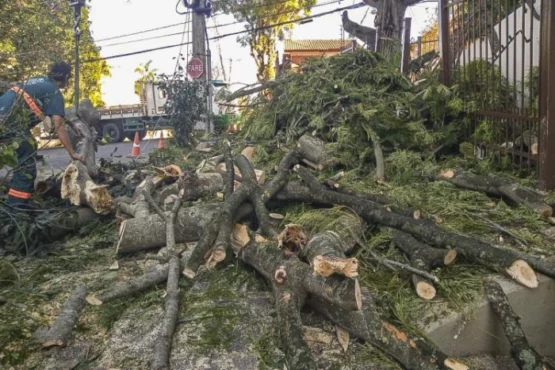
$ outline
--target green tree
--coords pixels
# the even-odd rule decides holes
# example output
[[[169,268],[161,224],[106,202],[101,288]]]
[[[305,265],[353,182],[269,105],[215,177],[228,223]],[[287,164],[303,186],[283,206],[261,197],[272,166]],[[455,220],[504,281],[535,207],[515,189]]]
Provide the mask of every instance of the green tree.
[[[75,66],[74,51],[74,38],[73,27],[74,21],[73,10],[66,0],[13,0],[11,1],[0,1],[0,18],[2,22],[0,29],[0,80],[9,81],[21,81],[33,76],[45,74],[52,62],[62,60],[68,61],[71,65]],[[80,98],[90,98],[95,106],[103,106],[101,90],[101,78],[110,75],[108,64],[104,61],[94,61],[81,64],[80,73]],[[100,56],[100,49],[95,44],[90,31],[89,10],[85,6],[82,10],[80,52],[80,60],[97,60]],[[63,92],[68,104],[72,102],[74,92],[72,84]]]
[[[276,74],[275,63],[277,58],[276,43],[279,39],[283,39],[286,33],[291,30],[293,24],[271,27],[272,25],[295,20],[302,16],[301,12],[308,15],[312,6],[316,3],[316,0],[291,0],[287,1],[265,0],[245,0],[239,2],[235,0],[215,0],[214,5],[214,10],[232,14],[236,20],[248,23],[247,29],[251,31],[244,36],[239,37],[238,41],[244,46],[249,46],[251,55],[255,60],[257,68],[257,80],[262,83],[275,78]]]
[[[141,101],[146,101],[146,96],[144,96],[144,92],[143,85],[146,82],[155,82],[157,78],[156,73],[157,75],[157,69],[150,69],[150,66],[153,60],[151,60],[146,63],[140,65],[133,71],[141,76],[135,81],[134,86],[134,90],[135,94],[141,98]]]

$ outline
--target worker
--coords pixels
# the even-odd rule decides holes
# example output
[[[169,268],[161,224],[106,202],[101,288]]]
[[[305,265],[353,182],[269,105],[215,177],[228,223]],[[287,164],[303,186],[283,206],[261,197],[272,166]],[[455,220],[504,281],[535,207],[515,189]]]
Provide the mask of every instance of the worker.
[[[19,207],[28,205],[30,199],[34,190],[34,183],[37,175],[36,162],[35,158],[37,150],[34,138],[30,130],[41,122],[51,122],[59,139],[73,160],[84,162],[83,157],[74,150],[65,127],[65,116],[64,99],[60,90],[65,88],[71,76],[71,67],[66,62],[57,62],[52,65],[47,76],[32,78],[20,85],[13,87],[0,97],[0,141],[10,142],[16,140],[18,146],[16,150],[17,164],[14,170],[8,193],[8,204]]]

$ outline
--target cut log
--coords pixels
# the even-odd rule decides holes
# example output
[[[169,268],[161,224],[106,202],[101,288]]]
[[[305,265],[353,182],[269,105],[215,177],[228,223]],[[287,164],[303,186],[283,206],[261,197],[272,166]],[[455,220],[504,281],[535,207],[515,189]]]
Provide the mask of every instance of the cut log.
[[[386,322],[381,320],[370,294],[366,289],[362,291],[362,311],[347,311],[340,307],[329,304],[318,296],[311,296],[309,303],[312,309],[348,332],[353,336],[369,343],[390,356],[407,369],[418,370],[469,370],[466,366],[452,359],[438,349],[418,338],[414,338]]]
[[[42,347],[47,348],[58,346],[59,347],[64,347],[68,345],[72,339],[73,335],[72,332],[82,310],[86,304],[87,291],[85,286],[79,286],[72,294],[63,306],[62,311],[50,329],[45,335]]]
[[[246,146],[248,147],[244,148],[242,152],[240,153],[244,156],[252,163],[255,155],[256,153],[256,147],[252,146]]]
[[[307,160],[309,165],[315,169],[320,171],[325,169],[333,165],[335,161],[328,152],[325,143],[321,140],[312,136],[308,135],[303,135],[298,142],[298,153],[303,159]]]
[[[397,229],[418,237],[431,245],[447,249],[454,247],[466,258],[470,261],[507,274],[523,285],[535,289],[539,284],[535,273],[526,261],[534,264],[539,271],[551,277],[555,277],[555,267],[540,260],[514,251],[497,247],[485,242],[465,236],[446,231],[428,220],[416,219],[386,211],[381,207],[376,207],[375,203],[369,202],[362,199],[328,191],[322,190],[321,186],[308,170],[298,167],[297,172],[309,186],[309,189],[295,186],[288,186],[282,194],[285,199],[324,204],[344,205],[352,209],[369,223],[375,223]]]
[[[457,254],[456,250],[441,250],[432,248],[420,242],[410,235],[400,231],[394,231],[393,238],[395,245],[409,257],[412,266],[424,271],[429,272],[434,268],[450,265],[455,261]],[[418,295],[423,299],[430,300],[434,298],[436,294],[436,290],[433,284],[433,282],[416,274],[412,274],[412,281]]]
[[[156,213],[143,218],[130,219],[123,221],[120,230],[120,239],[118,245],[117,252],[120,254],[132,253],[156,248],[160,248],[166,245],[166,239],[165,224],[161,218]],[[207,204],[183,209],[178,213],[176,221],[176,242],[181,243],[194,242],[198,241],[203,231],[207,226],[212,217],[221,211],[221,203]]]
[[[203,174],[186,173],[179,181],[171,185],[164,187],[154,193],[153,198],[157,201],[158,205],[171,195],[177,195],[182,188],[187,192],[184,199],[186,201],[196,200],[206,196],[212,196],[222,191],[224,184],[222,176],[217,173],[201,173]]]
[[[217,172],[217,169],[218,165],[224,161],[224,155],[218,155],[220,156],[213,157],[206,160],[201,161],[201,162],[197,168],[196,171],[197,174],[206,173]]]
[[[69,199],[71,204],[87,206],[99,214],[107,214],[111,212],[112,208],[112,198],[106,187],[97,185],[93,182],[86,168],[81,162],[75,161],[67,167],[63,175],[61,194],[62,199]]]
[[[552,216],[553,210],[545,201],[544,196],[537,191],[521,185],[510,179],[506,178],[490,176],[482,176],[458,170],[446,169],[439,174],[439,179],[447,181],[459,187],[484,193],[494,196],[503,198],[536,211],[541,217],[546,219]]]
[[[520,318],[516,315],[509,302],[507,297],[498,282],[488,278],[484,283],[485,291],[487,297],[494,311],[501,321],[506,336],[511,346],[511,355],[521,370],[552,370],[553,368],[531,347],[519,322]]]
[[[303,257],[308,260],[314,271],[318,275],[326,277],[336,274],[348,277],[353,278],[358,276],[358,260],[355,258],[348,258],[344,255],[349,252],[352,248],[349,244],[345,243],[337,233],[330,231],[318,234],[313,237],[302,251]]]
[[[300,254],[303,250],[307,243],[307,237],[300,225],[292,224],[287,224],[284,229],[278,236],[278,248],[282,249],[287,256],[295,255],[296,256]]]

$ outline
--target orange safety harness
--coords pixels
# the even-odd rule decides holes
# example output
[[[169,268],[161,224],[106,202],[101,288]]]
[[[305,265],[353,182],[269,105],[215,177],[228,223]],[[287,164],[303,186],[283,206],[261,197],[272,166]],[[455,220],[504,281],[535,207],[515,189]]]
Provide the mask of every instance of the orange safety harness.
[[[23,89],[17,86],[15,86],[10,89],[17,94],[21,95],[29,108],[42,122],[46,118],[43,112],[35,100]],[[10,188],[8,195],[9,196],[20,199],[27,200],[31,198],[32,194],[28,192],[25,192]]]
[[[31,111],[42,121],[46,118],[43,112],[35,100],[23,89],[17,86],[15,86],[10,89],[13,91],[17,94],[22,95],[25,102]]]

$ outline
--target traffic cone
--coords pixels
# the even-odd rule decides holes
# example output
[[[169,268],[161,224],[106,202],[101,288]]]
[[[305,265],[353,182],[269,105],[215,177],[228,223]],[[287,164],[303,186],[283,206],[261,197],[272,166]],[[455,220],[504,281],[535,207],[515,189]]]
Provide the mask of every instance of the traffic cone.
[[[164,149],[165,144],[164,143],[164,138],[163,131],[161,131],[160,134],[160,136],[158,144],[158,149]]]
[[[138,157],[140,154],[141,149],[139,143],[139,136],[137,131],[135,134],[134,141],[131,153],[131,157]]]

